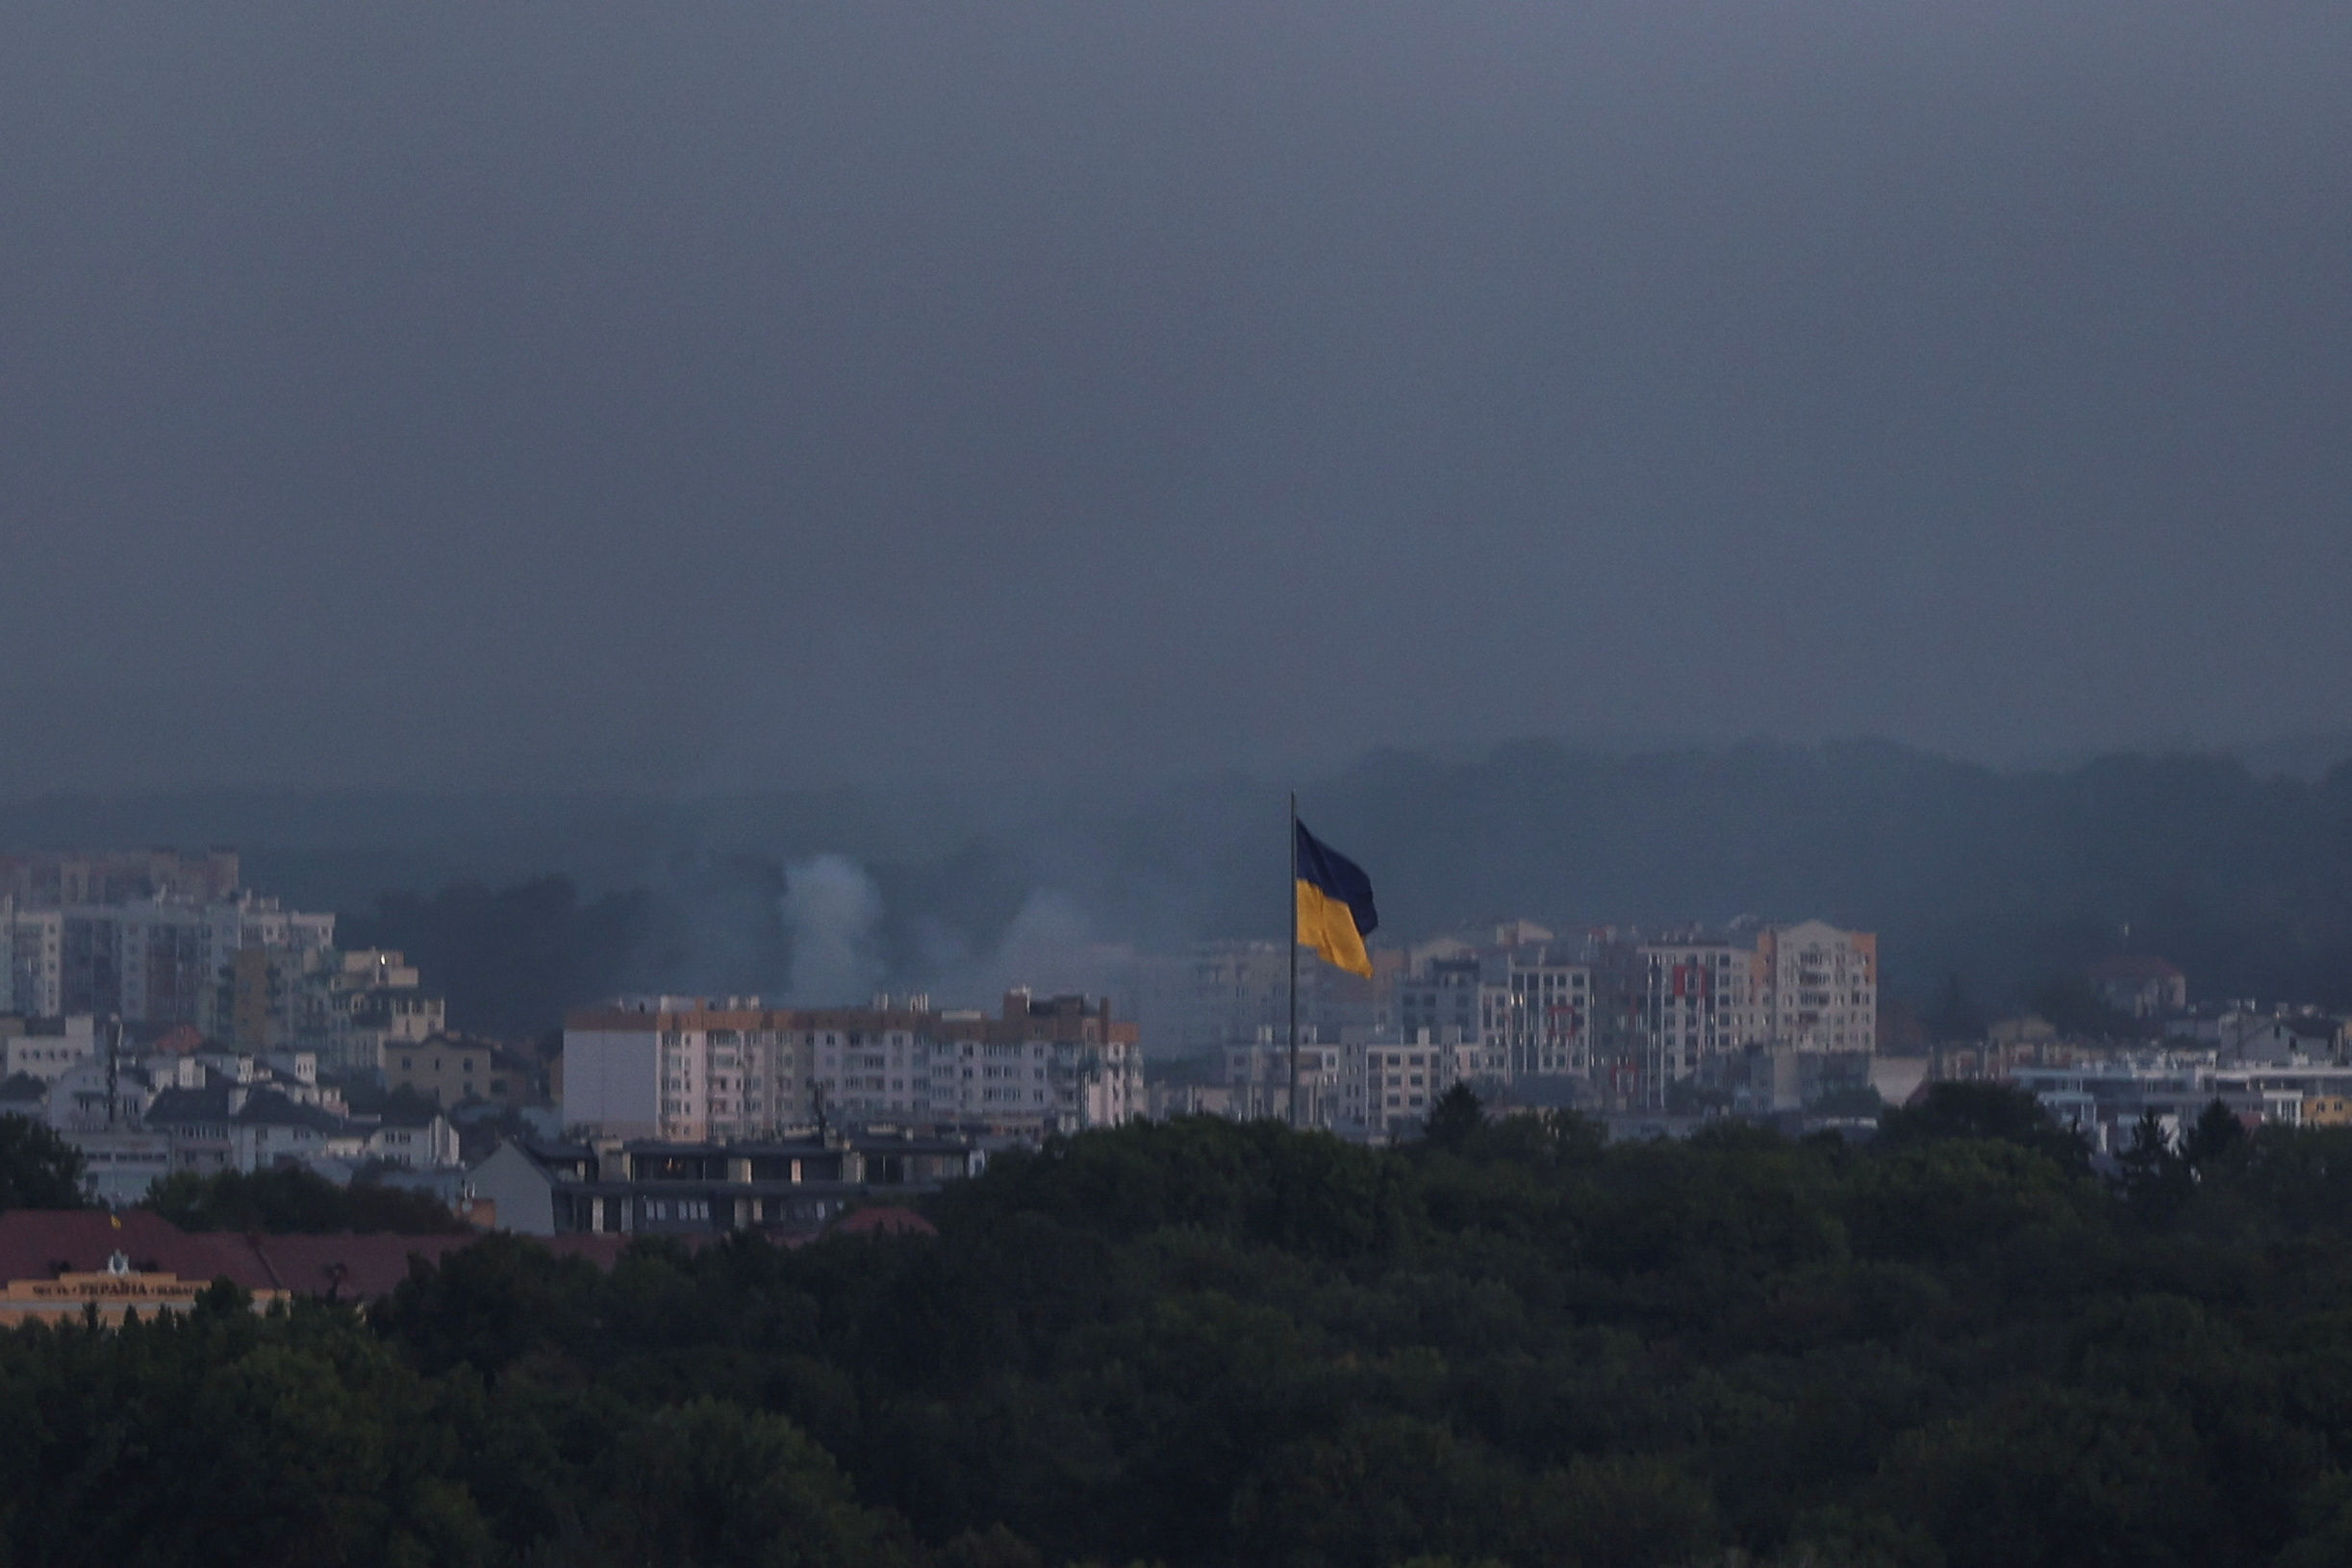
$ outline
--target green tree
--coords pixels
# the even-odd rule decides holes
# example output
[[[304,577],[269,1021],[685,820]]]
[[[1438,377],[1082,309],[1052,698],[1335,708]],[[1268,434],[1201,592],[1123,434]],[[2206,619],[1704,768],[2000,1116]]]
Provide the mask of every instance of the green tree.
[[[89,1204],[83,1187],[84,1163],[79,1151],[47,1126],[13,1114],[0,1117],[0,1208],[78,1209]]]
[[[2220,1164],[2248,1147],[2250,1138],[2245,1126],[2222,1100],[2215,1099],[2207,1105],[2183,1138],[2182,1155],[2188,1164],[2201,1172]]]
[[[1432,1147],[1457,1152],[1462,1151],[1485,1125],[1483,1103],[1467,1083],[1457,1081],[1435,1100],[1425,1125],[1425,1140]]]
[[[178,1171],[158,1181],[142,1204],[185,1230],[328,1234],[346,1232],[416,1234],[462,1233],[469,1227],[429,1194],[356,1181],[345,1189],[309,1171],[291,1167],[247,1173],[225,1171],[207,1176]]]
[[[2189,1163],[2176,1151],[2156,1111],[2148,1110],[2137,1121],[2131,1142],[2117,1154],[2118,1183],[2128,1204],[2145,1220],[2165,1221],[2175,1218],[2195,1191]]]
[[[2023,1089],[2002,1083],[1947,1081],[1931,1084],[1919,1104],[1890,1109],[1881,1119],[1881,1140],[1891,1147],[1923,1140],[1958,1138],[1997,1139],[2036,1150],[2075,1174],[2088,1174],[2089,1147],[2078,1132],[2060,1125],[2035,1097]]]

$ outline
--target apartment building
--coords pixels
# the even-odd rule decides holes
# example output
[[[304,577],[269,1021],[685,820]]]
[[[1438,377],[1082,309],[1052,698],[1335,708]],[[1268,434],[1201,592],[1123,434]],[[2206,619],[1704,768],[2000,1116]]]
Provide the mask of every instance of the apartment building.
[[[201,902],[179,900],[162,895],[120,902],[37,906],[0,898],[0,1010],[29,1016],[119,1016],[132,1024],[164,1027],[186,1024],[223,1039],[235,1033],[238,988],[233,964],[240,950],[261,948],[300,955],[320,951],[332,946],[335,916],[286,910],[274,900],[240,892],[232,898]]]
[[[134,851],[39,851],[0,856],[0,896],[21,908],[54,908],[158,899],[179,902],[205,903],[232,900],[241,888],[240,855],[232,848],[215,848],[191,855],[169,847]]]
[[[26,1029],[23,1021],[12,1018],[0,1022],[0,1077],[27,1076],[52,1084],[76,1066],[95,1058],[99,1047],[93,1019],[84,1015],[56,1020],[54,1033],[42,1028]]]
[[[1363,1121],[1361,1060],[1364,1047],[1325,1042],[1304,1029],[1298,1052],[1299,1125],[1342,1129]],[[1287,1036],[1268,1027],[1256,1043],[1227,1048],[1225,1057],[1226,1114],[1240,1120],[1290,1118],[1291,1058]]]
[[[1154,964],[1140,996],[1145,1007],[1139,1020],[1155,1050],[1174,1056],[1208,1055],[1256,1042],[1267,1029],[1287,1038],[1290,1016],[1291,955],[1283,943],[1267,941],[1219,941],[1195,944],[1187,953]],[[1394,1031],[1394,999],[1408,971],[1406,955],[1395,949],[1374,948],[1374,976],[1360,977],[1307,957],[1298,964],[1298,1017],[1301,1027],[1329,1041],[1348,1033],[1371,1034]]]
[[[1665,1085],[1695,1077],[1710,1060],[1756,1046],[1831,1052],[1873,1050],[1877,1016],[1876,936],[1809,922],[1789,925],[1748,924],[1724,932],[1682,930],[1647,933],[1601,927],[1564,940],[1526,921],[1495,926],[1490,941],[1442,940],[1413,949],[1413,973],[1398,986],[1398,1040],[1471,1047],[1465,1075],[1493,1085],[1554,1076],[1582,1082],[1604,1103],[1628,1108],[1663,1106]]]
[[[1142,1111],[1141,1053],[1134,1024],[1112,1019],[1108,1003],[1073,996],[1039,999],[1018,990],[1005,995],[999,1014],[931,1008],[926,998],[878,999],[870,1009],[765,1009],[756,999],[648,999],[576,1014],[568,1022],[562,1066],[565,1124],[620,1136],[694,1142],[755,1137],[797,1125],[897,1122],[990,1127],[1024,1136],[1118,1124]]]
[[[387,1090],[409,1089],[440,1107],[452,1108],[474,1101],[492,1101],[513,1105],[528,1103],[533,1090],[534,1065],[488,1042],[460,1035],[436,1034],[419,1041],[390,1041],[380,1047],[381,1079]]]
[[[1769,1039],[1768,992],[1759,948],[1725,938],[1709,939],[1693,933],[1668,936],[1640,944],[1638,951],[1638,1017],[1641,1036],[1656,1057],[1655,1071],[1665,1082],[1692,1076],[1706,1058]]]
[[[1759,927],[1756,936],[1756,974],[1764,989],[1754,1009],[1763,1022],[1762,1042],[1820,1050],[1875,1050],[1878,1007],[1878,952],[1875,933],[1840,930],[1817,920],[1790,925]]]
[[[1503,982],[1507,991],[1507,1072],[1513,1077],[1589,1075],[1592,1065],[1594,988],[1594,968],[1579,949],[1574,957],[1545,941],[1509,951]]]
[[[1424,1121],[1438,1099],[1459,1082],[1479,1080],[1487,1050],[1477,1043],[1439,1043],[1424,1038],[1409,1043],[1386,1042],[1368,1045],[1362,1054],[1364,1114],[1360,1121],[1367,1134],[1392,1136],[1404,1125]]]
[[[416,1045],[447,1032],[445,999],[425,988],[419,971],[395,949],[358,949],[338,953],[326,978],[324,1007],[328,1033],[320,1048],[328,1070],[345,1074],[379,1070],[388,1050]]]

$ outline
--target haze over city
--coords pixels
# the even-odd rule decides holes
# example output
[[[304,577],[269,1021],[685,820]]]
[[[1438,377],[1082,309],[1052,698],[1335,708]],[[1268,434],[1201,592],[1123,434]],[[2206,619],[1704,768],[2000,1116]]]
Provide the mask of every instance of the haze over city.
[[[1211,0],[499,5],[0,1],[0,1561],[721,1568],[2339,1568],[2352,1546],[2352,7],[2343,0]]]
[[[11,8],[0,19],[0,656],[1,791],[240,784],[654,790],[1313,771],[1395,745],[1463,755],[1530,735],[1619,745],[1870,734],[1998,764],[2148,743],[2214,746],[2352,728],[2347,377],[2352,375],[2352,13],[2337,4],[1673,4],[1238,7]]]

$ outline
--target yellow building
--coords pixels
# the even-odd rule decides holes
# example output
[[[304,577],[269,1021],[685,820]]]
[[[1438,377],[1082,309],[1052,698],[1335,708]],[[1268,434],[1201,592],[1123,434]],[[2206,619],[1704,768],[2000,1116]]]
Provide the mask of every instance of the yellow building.
[[[2314,1095],[2303,1101],[2301,1125],[2308,1126],[2336,1126],[2352,1125],[2352,1095]]]

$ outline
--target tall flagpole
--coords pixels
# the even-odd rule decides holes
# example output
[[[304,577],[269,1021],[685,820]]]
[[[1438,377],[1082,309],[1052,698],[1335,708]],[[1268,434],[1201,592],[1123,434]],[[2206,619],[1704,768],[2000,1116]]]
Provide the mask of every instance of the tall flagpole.
[[[1298,961],[1299,937],[1297,882],[1299,869],[1297,863],[1298,833],[1296,790],[1289,795],[1289,851],[1291,872],[1286,900],[1289,906],[1288,1050],[1288,1119],[1293,1128],[1300,1125],[1298,1102],[1299,1083]]]

